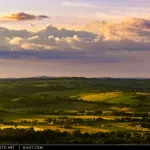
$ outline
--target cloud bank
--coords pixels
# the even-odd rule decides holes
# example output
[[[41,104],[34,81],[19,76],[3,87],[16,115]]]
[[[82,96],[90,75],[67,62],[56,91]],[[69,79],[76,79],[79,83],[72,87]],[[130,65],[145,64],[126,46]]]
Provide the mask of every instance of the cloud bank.
[[[43,60],[52,59],[61,59],[75,61],[73,60],[78,60],[83,63],[104,63],[139,62],[145,61],[149,62],[150,58],[150,21],[142,19],[133,18],[120,23],[98,22],[91,23],[84,27],[83,31],[78,31],[63,29],[58,29],[52,25],[48,25],[44,27],[35,33],[30,32],[26,30],[10,30],[6,28],[0,28],[0,58],[18,59],[23,58],[28,58],[45,59]]]

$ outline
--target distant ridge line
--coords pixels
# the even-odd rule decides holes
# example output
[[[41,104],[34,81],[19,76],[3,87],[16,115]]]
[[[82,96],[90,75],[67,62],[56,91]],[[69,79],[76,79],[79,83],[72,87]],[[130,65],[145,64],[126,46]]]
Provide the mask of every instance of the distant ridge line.
[[[0,80],[5,79],[11,80],[22,79],[54,79],[65,78],[69,78],[67,79],[71,78],[82,79],[80,78],[87,79],[120,79],[124,80],[131,79],[136,80],[134,79],[139,80],[149,80],[150,78],[135,77],[72,77],[74,76],[70,77],[72,76],[68,77],[70,76],[66,77],[65,76],[63,77],[64,76],[60,77],[48,76],[38,76],[36,77],[19,77],[21,78],[17,77],[14,77],[0,78]]]

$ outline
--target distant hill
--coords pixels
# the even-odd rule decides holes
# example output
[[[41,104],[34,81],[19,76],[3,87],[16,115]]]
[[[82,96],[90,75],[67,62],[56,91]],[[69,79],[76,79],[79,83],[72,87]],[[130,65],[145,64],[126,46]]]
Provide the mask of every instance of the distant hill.
[[[126,77],[122,78],[124,77],[119,78],[121,77],[62,77],[48,76],[38,76],[36,77],[31,77],[17,78],[13,77],[7,78],[0,78],[0,80],[6,79],[5,80],[7,79],[8,80],[25,79],[51,79],[60,78],[58,79],[64,78],[69,79],[67,78],[74,79],[82,79],[80,78],[85,79],[105,79],[103,80],[109,79],[113,79],[128,80],[128,79],[135,80],[149,80],[150,78],[135,77],[128,77],[130,78]]]

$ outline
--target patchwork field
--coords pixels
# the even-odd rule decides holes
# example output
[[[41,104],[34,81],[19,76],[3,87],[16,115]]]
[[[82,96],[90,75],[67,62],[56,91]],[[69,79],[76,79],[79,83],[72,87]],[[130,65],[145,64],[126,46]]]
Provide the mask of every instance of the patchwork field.
[[[29,79],[7,80],[0,80],[0,118],[1,122],[0,129],[13,127],[14,128],[26,128],[33,127],[37,130],[41,130],[48,129],[72,132],[79,129],[83,132],[95,133],[96,132],[124,131],[150,132],[149,131],[150,128],[137,124],[139,121],[135,119],[141,119],[144,117],[148,118],[148,112],[150,112],[150,81],[139,80],[135,80],[99,79],[87,79],[61,78],[56,79],[43,79],[37,80]],[[141,90],[137,86],[137,81],[140,86]]]

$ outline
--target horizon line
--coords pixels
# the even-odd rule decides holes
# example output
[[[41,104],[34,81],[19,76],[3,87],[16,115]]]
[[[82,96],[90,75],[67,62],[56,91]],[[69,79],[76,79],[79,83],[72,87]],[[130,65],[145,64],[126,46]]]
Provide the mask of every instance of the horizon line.
[[[44,78],[42,79],[47,78],[47,79],[50,78],[79,78],[94,79],[150,79],[150,77],[92,77],[78,76],[33,76],[29,77],[0,77],[0,79],[23,79],[38,78]]]

